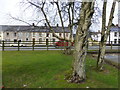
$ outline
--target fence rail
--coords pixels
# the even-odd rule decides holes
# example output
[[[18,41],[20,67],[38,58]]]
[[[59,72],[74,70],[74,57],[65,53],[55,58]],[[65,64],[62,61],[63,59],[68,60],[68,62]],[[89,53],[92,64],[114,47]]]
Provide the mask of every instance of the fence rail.
[[[0,42],[0,46],[3,52],[4,51],[7,49],[8,51],[8,49],[11,50],[15,49],[16,50],[20,51],[21,50],[25,50],[23,49],[28,50],[34,50],[32,51],[36,50],[40,50],[38,49],[43,50],[49,50],[53,49],[51,50],[57,49],[55,50],[59,49],[63,50],[63,47],[67,47],[68,46],[68,42],[62,41],[52,42],[54,41],[16,41],[18,42],[10,41],[2,41]],[[106,42],[106,45],[111,47],[111,50],[113,46],[116,45],[118,46],[119,45],[120,45],[120,43],[118,44],[118,41],[115,45],[113,40],[112,42],[111,40],[111,42]],[[98,46],[99,47],[100,42],[88,42],[88,46]],[[59,43],[59,45],[56,45],[56,43]],[[74,43],[73,46],[72,48],[74,48]]]

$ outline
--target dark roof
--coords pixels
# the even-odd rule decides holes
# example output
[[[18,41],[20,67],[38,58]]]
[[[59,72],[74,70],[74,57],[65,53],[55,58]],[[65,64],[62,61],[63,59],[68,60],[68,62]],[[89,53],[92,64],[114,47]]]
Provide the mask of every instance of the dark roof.
[[[111,27],[110,31],[113,32],[120,32],[120,27],[116,27],[118,26],[114,27]]]
[[[0,25],[1,28],[0,29],[2,29],[2,31],[11,31],[24,32],[51,32],[50,28],[49,27],[41,26],[34,27],[32,26],[26,26],[20,25],[22,26],[16,25]],[[55,32],[58,33],[62,33],[63,32],[62,27],[52,27]],[[65,27],[65,32],[68,33],[71,31],[67,28],[69,27]]]
[[[101,34],[101,32],[90,32],[89,31],[90,35],[94,35]]]
[[[116,26],[112,26],[110,29],[111,32],[120,32],[120,27]],[[96,35],[102,33],[100,32],[90,32],[91,35]]]

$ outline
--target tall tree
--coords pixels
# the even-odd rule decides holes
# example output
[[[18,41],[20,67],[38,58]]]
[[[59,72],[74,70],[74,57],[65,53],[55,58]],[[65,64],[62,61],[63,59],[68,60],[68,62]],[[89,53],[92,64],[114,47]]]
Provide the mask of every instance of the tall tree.
[[[69,23],[69,27],[71,31],[71,33],[70,38],[62,37],[58,36],[54,31],[54,28],[52,28],[50,21],[49,15],[46,12],[46,8],[45,10],[46,4],[46,2],[33,2],[33,0],[27,0],[27,3],[31,5],[29,6],[33,6],[38,9],[39,9],[39,10],[42,14],[49,28],[52,32],[56,38],[61,39],[68,41],[73,41],[72,34],[72,29],[75,24],[77,24],[78,28],[77,27],[75,42],[74,56],[73,67],[73,74],[71,78],[69,78],[71,81],[72,82],[78,83],[85,80],[86,79],[85,66],[85,59],[87,52],[87,48],[88,32],[89,28],[91,25],[91,19],[93,15],[94,11],[94,7],[95,1],[93,0],[90,1],[92,2],[84,2],[84,0],[81,2],[82,4],[81,6],[77,5],[76,6],[74,1],[74,3],[72,2],[68,2],[65,6],[65,10],[67,6],[68,7],[67,10],[68,11],[66,15],[66,11],[63,11],[65,12],[65,16],[62,17],[63,12],[62,14],[61,15],[62,10],[60,10],[60,6],[59,4],[61,3],[56,3],[54,2],[50,3],[54,5],[54,3],[57,5],[57,11],[59,12],[58,16],[59,15],[60,20],[62,24],[64,24],[63,19],[64,17],[68,16]],[[62,25],[63,27],[62,29],[64,30],[64,25]],[[75,14],[78,13],[79,15]],[[77,7],[78,6],[80,7]],[[78,10],[80,11],[77,11]],[[75,21],[77,22],[74,22]]]
[[[94,11],[94,0],[91,1],[93,2],[82,2],[82,4],[80,14],[80,21],[79,21],[77,30],[76,34],[75,43],[74,58],[73,71],[73,75],[71,79],[70,77],[70,80],[71,82],[80,83],[80,82],[85,80],[86,79],[85,66],[85,59],[87,52],[87,46],[88,42],[87,44],[88,37],[87,34],[88,36],[88,32],[90,25],[91,27],[91,19],[93,15]]]
[[[40,10],[38,11],[41,11],[44,17],[44,19],[48,26],[50,30],[51,30],[55,37],[61,40],[68,41],[69,45],[68,47],[65,47],[65,52],[63,53],[70,54],[71,50],[72,49],[70,49],[72,44],[70,43],[74,41],[72,30],[74,29],[72,29],[73,25],[74,15],[74,10],[78,11],[77,10],[79,9],[75,9],[74,6],[74,2],[68,2],[64,3],[63,1],[64,5],[65,6],[61,5],[61,2],[59,1],[56,2],[53,0],[53,2],[48,2],[46,3],[45,1],[37,1],[37,3],[32,0],[27,0],[27,1],[30,5],[35,7],[36,8]],[[45,5],[48,5],[46,4],[49,3],[55,7],[56,4],[56,10],[54,11],[57,11],[57,14],[59,18],[56,19],[59,20],[60,19],[61,24],[63,33],[63,37],[60,36],[55,33],[53,28],[52,28],[49,18],[49,16],[46,12],[45,6],[46,7]],[[65,33],[65,26],[66,28],[64,21],[63,22],[64,17],[65,17],[68,16],[67,20],[69,20],[69,26],[68,26],[70,30],[70,34],[69,38],[66,38]],[[68,12],[67,12],[61,8],[67,9],[65,8],[68,8]],[[70,16],[71,14],[72,12],[72,16]],[[23,20],[18,20],[21,21]],[[55,17],[54,15],[53,17]],[[63,14],[65,15],[62,15]]]
[[[103,4],[104,2],[103,7],[102,20],[102,28],[101,32],[102,30],[101,35],[100,48],[99,50],[97,62],[97,66],[98,70],[103,70],[104,59],[106,46],[107,37],[108,37],[112,23],[112,21],[114,17],[113,17],[115,9],[116,2],[114,1],[113,1],[111,10],[109,20],[107,28],[106,25],[106,10],[107,0],[104,0]]]

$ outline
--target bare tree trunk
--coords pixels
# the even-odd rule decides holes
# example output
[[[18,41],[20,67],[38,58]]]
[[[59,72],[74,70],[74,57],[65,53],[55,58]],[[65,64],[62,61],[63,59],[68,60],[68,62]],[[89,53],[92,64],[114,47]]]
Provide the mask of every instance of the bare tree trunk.
[[[98,56],[97,65],[97,69],[99,70],[103,70],[104,59],[106,46],[106,42],[110,31],[110,27],[111,27],[114,13],[115,7],[116,2],[113,2],[110,14],[108,26],[106,29],[106,6],[107,2],[104,2],[103,9],[102,23],[102,28],[101,39],[99,52]]]
[[[80,15],[80,22],[79,22],[77,31],[76,36],[75,43],[74,58],[73,75],[71,79],[70,78],[71,82],[78,83],[79,83],[85,80],[86,79],[85,68],[85,59],[87,52],[87,42],[88,36],[87,38],[88,32],[88,30],[91,24],[91,19],[93,15],[94,11],[94,1],[92,2],[82,2],[81,10]]]
[[[102,20],[102,26],[101,39],[99,52],[98,56],[97,67],[102,70],[103,67],[102,66],[103,62],[104,64],[103,60],[103,56],[105,52],[105,41],[104,40],[106,28],[106,8],[107,2],[102,2],[104,3],[103,6]]]
[[[68,41],[68,45],[66,49],[65,54],[71,55],[70,54],[72,53],[71,50],[72,45],[73,41],[73,33],[72,29],[73,27],[74,13],[74,2],[69,2],[68,14],[69,18],[69,27],[68,25],[70,32],[70,38],[69,36],[70,41]],[[72,19],[71,16],[70,11],[71,10],[72,15]]]

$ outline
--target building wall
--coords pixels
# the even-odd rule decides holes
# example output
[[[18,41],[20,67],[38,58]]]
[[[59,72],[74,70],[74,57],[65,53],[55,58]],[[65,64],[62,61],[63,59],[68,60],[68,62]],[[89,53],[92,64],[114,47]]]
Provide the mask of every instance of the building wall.
[[[45,32],[24,32],[20,31],[22,32],[18,31],[20,32],[8,31],[2,32],[1,30],[0,34],[1,36],[0,40],[9,41],[14,41],[15,44],[15,40],[17,44],[17,41],[20,41],[18,40],[23,41],[33,41],[33,39],[36,41],[40,41],[38,42],[43,41],[44,41],[45,44],[46,42],[47,38],[49,40],[47,41],[52,41],[56,42],[54,41],[59,41],[59,39],[58,39],[55,37],[54,37],[52,33],[49,33],[48,37],[47,37],[47,33]],[[67,39],[68,37],[69,39],[70,33],[68,33],[64,35],[67,35]],[[55,33],[59,36],[60,36],[60,33]],[[63,37],[63,33],[61,33],[61,37]],[[52,42],[50,42],[52,43],[54,42]]]
[[[120,32],[116,32],[117,33],[115,37],[115,32],[111,32],[110,33],[110,44],[112,40],[113,45],[114,44],[120,44]],[[95,35],[91,35],[92,39],[96,41],[101,41],[101,34],[97,34]],[[107,42],[108,44],[109,42],[109,37],[108,35]]]
[[[91,35],[91,38],[95,41],[101,41],[101,34],[93,34],[95,35]]]
[[[120,34],[120,32],[116,32],[117,34],[116,35],[118,36],[115,36],[115,32],[111,32],[110,35],[110,41],[114,42],[113,43],[113,44],[119,44]],[[109,40],[109,36],[107,40],[108,42]],[[115,43],[115,39],[116,39],[116,43]]]

